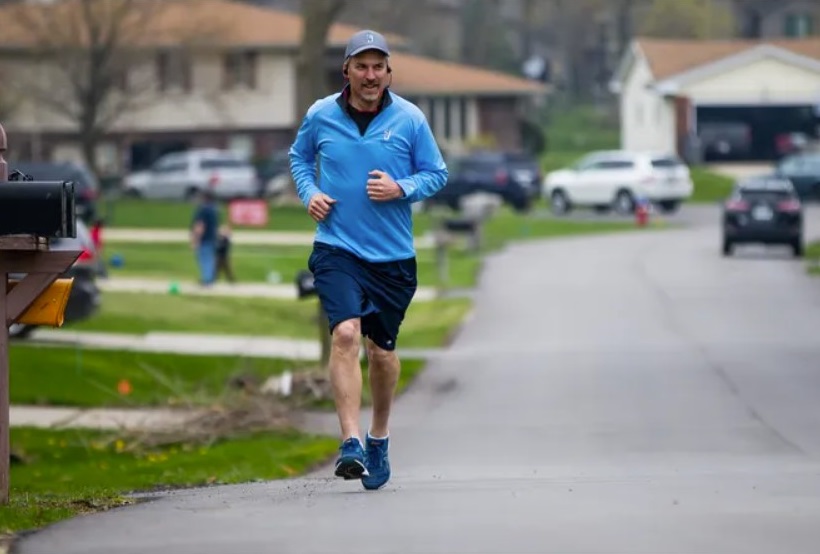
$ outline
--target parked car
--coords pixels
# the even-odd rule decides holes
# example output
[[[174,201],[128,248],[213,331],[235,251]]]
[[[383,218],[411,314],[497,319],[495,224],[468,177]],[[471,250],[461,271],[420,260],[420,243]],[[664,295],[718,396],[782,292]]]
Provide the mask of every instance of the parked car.
[[[478,151],[466,155],[453,157],[447,161],[449,175],[447,184],[429,200],[429,204],[444,204],[457,211],[462,198],[468,194],[479,193],[488,193],[499,196],[504,203],[508,204],[518,211],[527,211],[538,196],[538,186],[541,179],[541,173],[537,161],[529,155],[508,152]]]
[[[693,185],[688,166],[675,155],[664,153],[619,151],[596,151],[585,156],[572,166],[548,173],[544,178],[542,190],[554,213],[562,215],[576,208],[594,208],[600,210],[612,209],[621,214],[633,213],[638,201],[644,199],[657,205],[663,212],[672,213],[693,193]]]
[[[37,181],[73,181],[75,185],[75,204],[77,217],[86,223],[92,224],[97,217],[97,202],[99,197],[100,185],[99,181],[86,165],[78,162],[17,161],[12,159],[9,163],[9,169],[19,171]]]
[[[74,279],[64,314],[64,324],[69,324],[89,318],[97,312],[101,303],[101,294],[96,281],[99,271],[99,256],[88,228],[82,221],[77,220],[77,238],[69,238],[51,239],[50,245],[51,250],[78,250],[82,252],[78,259],[61,277]],[[21,339],[27,337],[36,327],[31,325],[16,323],[9,326],[9,335],[14,338]],[[19,278],[23,276],[11,274],[10,278]]]
[[[775,166],[775,174],[790,180],[798,195],[803,200],[820,200],[820,152],[803,152],[785,157]]]
[[[803,209],[798,195],[790,180],[779,176],[775,175],[742,179],[737,183],[723,205],[722,222],[722,255],[731,255],[736,244],[748,243],[789,245],[797,258],[803,255]]]
[[[260,188],[256,169],[249,161],[233,152],[227,150],[211,149],[194,149],[186,151],[170,153],[159,158],[149,170],[128,174],[123,180],[124,195],[158,199],[193,199],[199,192],[209,189],[219,198],[227,199],[238,198],[252,198],[258,196]]]

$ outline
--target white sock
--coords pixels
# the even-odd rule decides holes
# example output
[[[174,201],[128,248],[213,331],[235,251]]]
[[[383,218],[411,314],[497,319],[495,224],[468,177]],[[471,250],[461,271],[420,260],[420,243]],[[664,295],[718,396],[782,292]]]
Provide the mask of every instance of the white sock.
[[[383,437],[377,437],[373,435],[369,430],[368,432],[368,436],[371,438],[378,440],[383,440],[389,438],[389,433]]]

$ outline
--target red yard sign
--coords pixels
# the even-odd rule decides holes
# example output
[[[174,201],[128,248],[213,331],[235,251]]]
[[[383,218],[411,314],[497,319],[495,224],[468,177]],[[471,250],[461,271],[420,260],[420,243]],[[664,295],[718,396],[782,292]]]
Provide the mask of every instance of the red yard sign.
[[[238,199],[230,202],[229,207],[229,219],[232,225],[238,226],[265,227],[268,223],[268,204],[266,200],[258,199]]]

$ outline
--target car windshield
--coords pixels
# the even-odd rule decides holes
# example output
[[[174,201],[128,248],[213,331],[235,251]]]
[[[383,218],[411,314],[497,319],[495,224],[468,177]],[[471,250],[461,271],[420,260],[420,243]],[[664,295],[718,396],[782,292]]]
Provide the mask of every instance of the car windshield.
[[[653,168],[660,169],[670,169],[677,168],[683,166],[683,164],[681,160],[675,157],[669,156],[661,157],[653,158],[651,163],[652,163]]]

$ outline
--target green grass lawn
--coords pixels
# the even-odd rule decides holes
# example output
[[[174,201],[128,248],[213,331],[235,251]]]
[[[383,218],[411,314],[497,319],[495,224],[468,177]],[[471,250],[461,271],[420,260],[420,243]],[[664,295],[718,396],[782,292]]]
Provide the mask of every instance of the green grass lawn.
[[[317,362],[225,356],[206,356],[102,350],[82,347],[46,347],[21,344],[10,347],[11,386],[10,391],[11,403],[21,405],[48,405],[82,407],[183,406],[208,406],[230,396],[237,389],[230,383],[233,378],[240,377],[261,384],[269,377],[290,370],[294,372],[315,368]],[[423,368],[423,360],[403,360],[400,393]],[[118,385],[123,379],[132,385],[129,394],[118,393]],[[369,403],[369,391],[364,401]],[[366,358],[362,367],[367,370]]]
[[[109,267],[110,277],[151,278],[190,281],[196,280],[198,273],[193,253],[186,243],[148,243],[108,242],[105,247],[105,257],[110,260],[116,254],[125,262],[120,268]],[[312,249],[308,246],[276,246],[235,244],[232,253],[232,262],[235,275],[240,282],[265,282],[271,273],[277,273],[281,283],[292,284],[298,272],[307,269],[307,260]],[[480,258],[460,248],[449,251],[450,286],[471,287],[475,285],[480,263]],[[439,286],[435,258],[435,251],[431,249],[419,249],[417,256],[419,286]]]
[[[105,255],[108,260],[115,255],[121,256],[124,263],[120,268],[110,268],[111,276],[158,278],[172,280],[196,280],[197,272],[193,254],[187,243],[150,243],[106,242]],[[504,206],[488,221],[485,230],[485,243],[491,250],[513,240],[555,237],[626,230],[634,227],[631,223],[587,221],[581,222],[541,217],[537,214],[521,215]],[[236,244],[233,251],[232,260],[237,279],[244,282],[265,282],[274,271],[282,283],[293,283],[296,273],[306,268],[310,250],[309,246],[273,246]],[[453,287],[475,287],[481,264],[481,257],[464,249],[464,240],[449,250],[449,277],[447,285]],[[433,287],[440,285],[434,249],[418,249],[417,254],[419,285]],[[418,214],[417,218],[427,221],[424,226],[429,228],[440,215]]]
[[[11,465],[10,505],[0,507],[0,534],[33,529],[80,514],[122,505],[128,503],[124,495],[134,492],[169,488],[278,479],[301,474],[330,459],[339,445],[335,438],[317,437],[295,432],[267,432],[238,437],[209,444],[181,444],[149,450],[130,451],[129,446],[108,433],[69,430],[57,431],[13,427],[11,431],[11,448],[21,461]]]
[[[710,171],[702,167],[692,167],[690,170],[694,186],[693,196],[689,199],[689,203],[716,203],[725,200],[729,195],[733,186],[734,180],[728,177]]]
[[[100,313],[92,318],[72,325],[70,330],[142,334],[154,331],[238,335],[271,336],[318,340],[315,319],[318,301],[314,298],[305,301],[277,299],[220,297],[104,292]],[[402,326],[400,341],[401,347],[441,347],[454,328],[458,326],[470,308],[469,299],[445,299],[412,303]]]
[[[807,263],[809,274],[820,276],[820,241],[815,241],[806,245],[805,256]]]
[[[306,361],[226,356],[206,356],[140,352],[99,350],[82,347],[46,347],[23,344],[12,344],[9,354],[12,386],[10,392],[12,404],[77,406],[82,407],[107,406],[145,406],[206,405],[227,391],[232,377],[253,375],[260,383],[272,375],[277,375],[288,369],[296,371],[315,364]],[[118,394],[118,383],[122,380],[129,381],[133,390],[127,395]]]
[[[569,219],[555,218],[534,212],[527,216],[510,216],[505,214],[488,221],[485,233],[487,246],[491,249],[500,247],[511,241],[542,239],[615,232],[633,231],[638,229],[633,222],[606,221],[602,220],[580,221]]]
[[[191,202],[181,201],[121,198],[106,201],[105,210],[108,226],[115,228],[184,229],[189,228],[195,205]],[[269,223],[263,230],[274,231],[291,231],[314,232],[316,225],[301,205],[294,206],[270,206],[269,211]],[[416,236],[423,235],[427,230],[428,219],[420,215],[414,222],[414,232]],[[222,222],[228,219],[227,204],[219,203]],[[255,230],[260,228],[251,228],[235,227],[239,229]]]
[[[133,198],[120,198],[113,200],[109,200],[106,205],[107,224],[112,227],[129,228],[147,228],[180,229],[189,227],[196,203],[185,201],[132,199]],[[297,231],[313,231],[316,225],[301,206],[286,206],[284,207],[270,207],[269,212],[269,223],[266,230]],[[227,220],[227,204],[219,203],[222,220]]]

